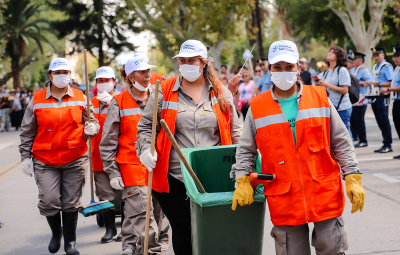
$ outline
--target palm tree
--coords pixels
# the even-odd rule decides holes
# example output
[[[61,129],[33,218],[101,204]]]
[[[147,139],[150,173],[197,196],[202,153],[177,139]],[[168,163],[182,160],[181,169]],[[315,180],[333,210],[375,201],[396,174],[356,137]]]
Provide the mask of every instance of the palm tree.
[[[32,4],[30,0],[8,0],[0,9],[1,10],[2,20],[0,27],[0,37],[5,43],[5,55],[11,57],[11,66],[14,88],[20,87],[20,72],[33,60],[31,55],[22,61],[21,60],[26,55],[32,44],[36,45],[36,46],[43,55],[43,50],[42,43],[47,43],[51,48],[52,46],[47,39],[42,33],[44,31],[49,31],[49,21],[38,17],[41,11],[39,4]]]

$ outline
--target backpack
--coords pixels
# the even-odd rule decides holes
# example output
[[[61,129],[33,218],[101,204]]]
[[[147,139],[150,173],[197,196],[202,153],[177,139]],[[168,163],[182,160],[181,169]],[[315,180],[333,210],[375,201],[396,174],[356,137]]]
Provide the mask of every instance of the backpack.
[[[349,72],[351,80],[351,85],[349,88],[348,92],[351,103],[354,104],[358,102],[359,100],[360,86],[358,78],[354,75]],[[338,109],[340,105],[342,100],[345,95],[342,95],[337,106],[334,108]],[[340,68],[343,68],[339,66],[338,70],[337,68],[338,75],[339,77]],[[325,76],[325,72],[324,74],[324,76]],[[326,72],[328,71],[324,71]],[[324,78],[326,79],[325,77]]]

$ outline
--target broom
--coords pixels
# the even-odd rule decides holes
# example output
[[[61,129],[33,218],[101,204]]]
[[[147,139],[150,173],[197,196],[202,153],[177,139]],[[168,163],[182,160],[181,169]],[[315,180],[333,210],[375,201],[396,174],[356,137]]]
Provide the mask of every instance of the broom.
[[[84,217],[92,216],[93,215],[109,210],[114,207],[113,203],[109,202],[108,200],[97,202],[95,202],[94,197],[94,183],[93,185],[94,179],[92,167],[92,148],[91,137],[89,137],[89,163],[90,177],[91,195],[91,199],[90,204],[85,206],[81,207],[80,211]],[[91,120],[90,117],[90,100],[89,83],[88,79],[87,58],[87,52],[85,48],[84,50],[84,60],[85,70],[86,88],[87,110],[87,120],[89,124]]]
[[[146,213],[145,230],[144,251],[144,255],[148,254],[149,233],[150,217],[151,204],[152,190],[152,183],[153,171],[151,171],[150,173],[149,171],[148,182],[147,202]],[[156,131],[157,117],[158,105],[158,101],[160,82],[158,79],[156,82],[155,92],[154,90],[155,95],[153,113],[152,133],[151,138],[151,147],[150,151],[153,157],[154,156],[155,146]]]

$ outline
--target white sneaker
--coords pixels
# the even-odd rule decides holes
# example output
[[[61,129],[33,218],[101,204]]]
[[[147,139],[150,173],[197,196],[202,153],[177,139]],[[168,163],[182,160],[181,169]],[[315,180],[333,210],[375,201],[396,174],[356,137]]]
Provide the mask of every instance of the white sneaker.
[[[134,251],[130,248],[126,248],[126,249],[122,251],[121,255],[133,255],[134,253]]]

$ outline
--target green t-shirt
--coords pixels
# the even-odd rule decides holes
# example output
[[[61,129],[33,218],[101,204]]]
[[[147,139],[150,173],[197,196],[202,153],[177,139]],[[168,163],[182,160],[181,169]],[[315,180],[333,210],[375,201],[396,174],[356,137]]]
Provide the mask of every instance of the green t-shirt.
[[[278,101],[281,105],[281,109],[284,115],[289,122],[292,129],[295,146],[296,144],[297,146],[296,141],[296,132],[295,134],[296,119],[298,111],[298,103],[297,99],[298,93],[296,93],[296,94],[288,98],[282,99],[278,99]]]

